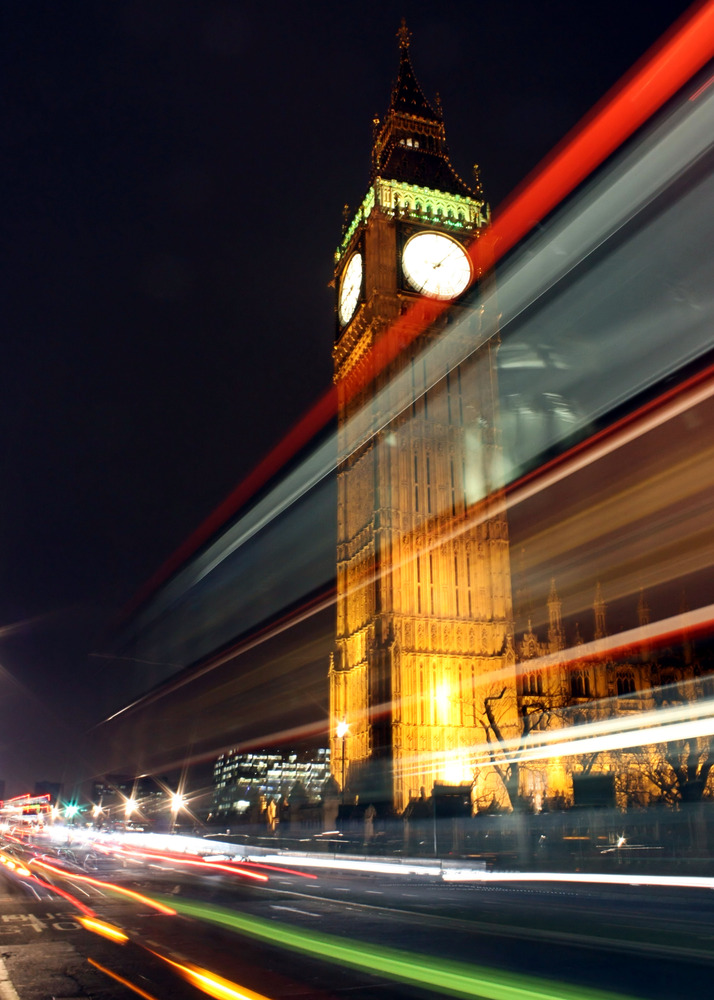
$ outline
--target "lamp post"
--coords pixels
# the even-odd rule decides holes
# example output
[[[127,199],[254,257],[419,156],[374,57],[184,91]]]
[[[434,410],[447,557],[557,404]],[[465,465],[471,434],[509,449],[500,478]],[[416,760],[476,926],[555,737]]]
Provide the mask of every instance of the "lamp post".
[[[349,727],[345,720],[343,720],[337,724],[336,734],[339,739],[341,739],[341,746],[342,762],[341,766],[342,772],[342,800],[343,806],[345,801],[345,753],[346,737],[349,730]]]

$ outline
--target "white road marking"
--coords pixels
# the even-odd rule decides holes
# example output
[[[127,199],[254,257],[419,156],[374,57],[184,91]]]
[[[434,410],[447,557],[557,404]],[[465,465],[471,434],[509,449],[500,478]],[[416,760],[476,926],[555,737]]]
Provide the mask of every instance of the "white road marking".
[[[370,890],[365,890],[366,895],[367,894],[378,894],[380,895],[384,893],[382,891]]]
[[[319,919],[321,915],[316,914],[296,908],[288,906],[284,906],[273,904],[271,904],[271,908],[278,910],[290,911],[296,913],[307,916],[313,917]]]
[[[69,884],[78,892],[80,892],[89,898],[90,894],[81,887],[72,881],[68,880]]]
[[[0,1000],[20,1000],[19,996],[14,987],[8,973],[4,960],[0,957]]]

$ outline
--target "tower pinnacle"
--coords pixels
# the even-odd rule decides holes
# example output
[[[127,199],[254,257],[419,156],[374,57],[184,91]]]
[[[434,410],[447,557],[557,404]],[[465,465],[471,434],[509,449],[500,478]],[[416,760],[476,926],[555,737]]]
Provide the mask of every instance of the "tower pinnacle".
[[[548,642],[550,653],[554,653],[563,649],[565,645],[565,641],[561,613],[561,602],[558,596],[554,579],[552,579],[548,600],[549,619]]]
[[[390,104],[386,116],[380,121],[375,118],[372,160],[372,178],[378,177],[417,185],[463,197],[474,198],[476,194],[456,173],[450,162],[440,101],[434,106],[427,99],[416,78],[410,58],[411,33],[403,19],[397,34],[399,46],[399,69],[397,78],[392,88]]]
[[[402,17],[400,28],[398,29],[397,36],[399,43],[400,50],[408,50],[411,38],[411,33],[407,26],[405,17]]]

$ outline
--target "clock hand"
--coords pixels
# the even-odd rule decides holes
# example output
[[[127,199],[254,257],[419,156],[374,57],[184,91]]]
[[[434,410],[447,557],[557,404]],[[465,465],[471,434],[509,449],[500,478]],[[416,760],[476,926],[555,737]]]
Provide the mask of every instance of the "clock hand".
[[[433,265],[433,269],[443,266],[441,265],[448,260],[454,253],[454,249],[450,249],[444,257],[438,262]]]

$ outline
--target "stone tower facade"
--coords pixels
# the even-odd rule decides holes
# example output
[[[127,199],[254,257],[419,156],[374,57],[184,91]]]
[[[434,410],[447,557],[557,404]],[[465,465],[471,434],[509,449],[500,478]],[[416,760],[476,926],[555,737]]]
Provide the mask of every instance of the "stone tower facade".
[[[441,108],[428,103],[415,77],[409,55],[409,32],[401,25],[399,73],[384,120],[375,119],[371,185],[361,207],[347,223],[336,257],[337,321],[333,371],[339,399],[337,590],[336,643],[330,666],[331,754],[335,780],[382,811],[399,810],[439,782],[490,785],[493,798],[507,801],[506,782],[497,768],[488,766],[475,776],[472,759],[485,744],[503,741],[518,734],[508,529],[500,494],[500,457],[497,426],[496,341],[479,339],[483,316],[463,305],[463,294],[478,281],[467,247],[488,223],[489,212],[477,176],[471,187],[457,175],[449,159]],[[438,351],[447,336],[459,344],[460,364],[449,369]]]

